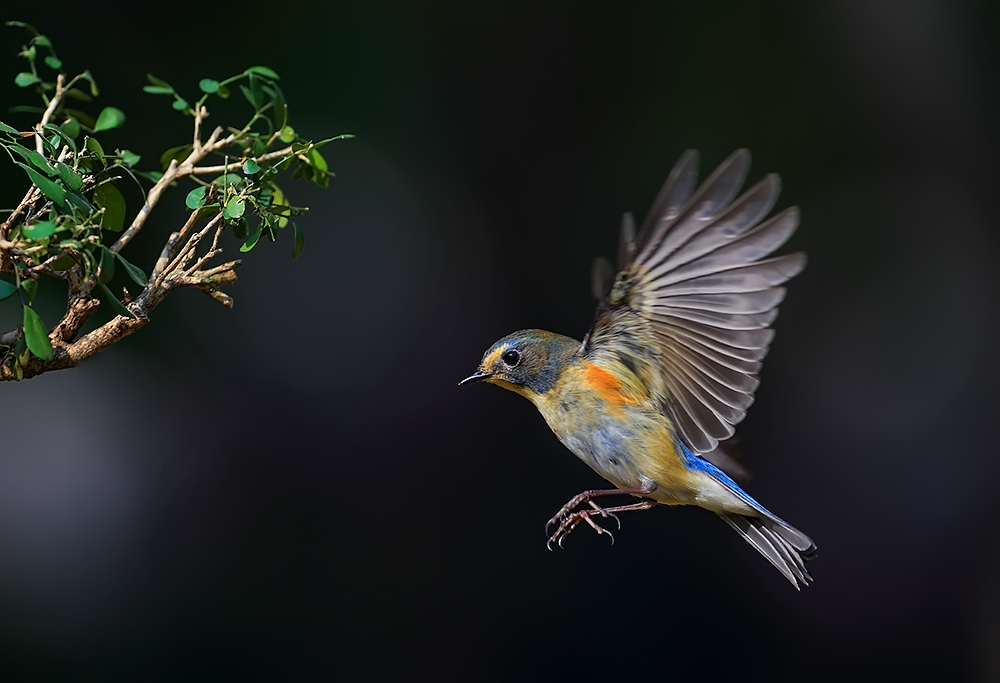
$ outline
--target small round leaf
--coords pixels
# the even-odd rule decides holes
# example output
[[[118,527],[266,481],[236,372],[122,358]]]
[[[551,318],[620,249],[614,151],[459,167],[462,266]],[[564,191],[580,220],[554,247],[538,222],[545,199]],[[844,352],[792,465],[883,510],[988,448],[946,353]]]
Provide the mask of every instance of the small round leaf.
[[[193,210],[197,209],[204,205],[207,190],[207,186],[199,186],[189,192],[185,200],[185,204],[189,210]]]
[[[233,220],[242,217],[245,211],[245,200],[237,195],[235,195],[228,200],[224,208],[223,212],[226,219]]]
[[[57,226],[52,221],[40,221],[31,225],[22,226],[22,234],[29,239],[35,240],[49,237],[56,232]]]
[[[281,80],[278,74],[270,68],[262,66],[254,66],[247,69],[244,73],[247,74],[256,74],[264,76],[273,80]]]
[[[120,127],[125,123],[125,114],[121,110],[114,107],[105,107],[101,112],[98,117],[94,128],[95,132],[113,129]]]
[[[16,75],[15,80],[15,84],[20,87],[26,87],[41,81],[37,76],[29,72],[21,72]]]

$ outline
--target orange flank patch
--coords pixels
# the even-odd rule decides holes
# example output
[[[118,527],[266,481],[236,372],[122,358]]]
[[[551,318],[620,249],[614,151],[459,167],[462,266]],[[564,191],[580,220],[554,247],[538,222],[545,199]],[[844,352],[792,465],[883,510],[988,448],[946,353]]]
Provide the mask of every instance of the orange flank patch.
[[[589,362],[583,361],[582,380],[600,399],[612,404],[639,404],[638,400],[632,393],[627,391],[626,387],[620,379],[610,372]]]

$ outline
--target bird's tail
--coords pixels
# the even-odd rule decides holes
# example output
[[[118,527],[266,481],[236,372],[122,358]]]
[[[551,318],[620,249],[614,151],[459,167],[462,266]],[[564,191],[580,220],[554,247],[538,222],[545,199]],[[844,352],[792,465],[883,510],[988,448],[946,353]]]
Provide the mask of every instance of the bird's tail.
[[[813,580],[805,566],[805,562],[816,557],[816,546],[810,538],[790,525],[776,517],[750,517],[728,512],[716,513],[723,519],[766,558],[798,589],[809,584]]]

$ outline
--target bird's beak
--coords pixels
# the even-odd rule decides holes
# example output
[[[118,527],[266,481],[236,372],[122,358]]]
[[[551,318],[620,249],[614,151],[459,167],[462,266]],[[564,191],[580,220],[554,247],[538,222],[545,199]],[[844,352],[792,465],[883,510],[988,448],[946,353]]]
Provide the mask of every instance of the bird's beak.
[[[477,372],[472,375],[466,378],[459,383],[459,387],[460,386],[471,383],[480,381],[488,378],[492,376],[492,373],[482,372]]]

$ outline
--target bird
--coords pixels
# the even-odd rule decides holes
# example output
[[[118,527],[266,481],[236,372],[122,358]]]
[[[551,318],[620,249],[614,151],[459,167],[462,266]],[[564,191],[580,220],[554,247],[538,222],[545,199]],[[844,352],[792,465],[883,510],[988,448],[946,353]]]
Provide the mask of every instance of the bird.
[[[779,176],[771,173],[740,195],[750,167],[750,152],[741,148],[733,153],[698,187],[699,153],[689,149],[679,157],[638,232],[632,214],[624,214],[619,239],[617,274],[607,259],[597,259],[592,270],[592,289],[598,304],[594,322],[582,341],[540,329],[524,329],[502,337],[488,348],[474,373],[459,383],[487,382],[529,398],[561,443],[616,488],[587,490],[571,498],[545,526],[550,551],[583,522],[615,542],[608,525],[613,519],[621,529],[618,513],[667,505],[695,505],[715,513],[778,569],[797,590],[813,582],[805,563],[816,556],[816,544],[806,535],[762,506],[735,481],[741,469],[727,453],[727,444],[755,398],[762,363],[775,333],[771,327],[785,294],[784,283],[805,268],[804,252],[772,256],[799,227],[799,208],[790,207],[765,220],[781,192]],[[596,500],[610,495],[632,495],[632,503],[601,507]]]

